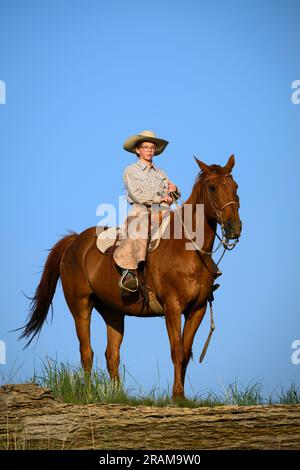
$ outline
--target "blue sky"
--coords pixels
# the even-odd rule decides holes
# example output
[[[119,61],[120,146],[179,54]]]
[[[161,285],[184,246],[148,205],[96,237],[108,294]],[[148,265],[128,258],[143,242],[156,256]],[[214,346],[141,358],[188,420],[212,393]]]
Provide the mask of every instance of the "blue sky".
[[[289,386],[292,380],[299,384],[300,365],[291,364],[292,342],[300,338],[299,240],[300,106],[292,102],[292,82],[300,79],[300,2],[291,0],[229,1],[164,0],[148,2],[134,1],[32,1],[0,0],[0,79],[6,83],[6,104],[0,105],[1,223],[1,296],[0,339],[6,343],[7,365],[0,365],[0,372],[7,376],[14,367],[21,366],[14,380],[27,380],[46,355],[62,361],[79,362],[78,344],[72,319],[59,284],[54,299],[53,323],[45,324],[39,341],[24,351],[16,333],[7,332],[25,323],[29,302],[23,294],[33,295],[48,251],[68,228],[78,232],[97,224],[96,207],[103,202],[117,205],[119,196],[123,194],[122,170],[136,158],[122,149],[123,142],[128,136],[149,128],[170,142],[167,150],[155,161],[181,189],[183,198],[188,198],[198,170],[193,155],[208,163],[225,164],[231,152],[236,156],[235,178],[239,185],[243,231],[239,245],[221,261],[223,276],[214,303],[216,330],[203,365],[197,363],[209,329],[208,315],[199,329],[194,342],[194,361],[189,366],[187,388],[189,394],[209,389],[218,390],[235,379],[240,383],[261,382],[266,392]],[[165,388],[172,385],[173,371],[164,320],[127,318],[120,358],[128,371],[128,383],[135,380],[145,391],[156,385]],[[94,311],[92,323],[92,341],[98,366],[105,368],[104,354],[106,333],[102,318]]]

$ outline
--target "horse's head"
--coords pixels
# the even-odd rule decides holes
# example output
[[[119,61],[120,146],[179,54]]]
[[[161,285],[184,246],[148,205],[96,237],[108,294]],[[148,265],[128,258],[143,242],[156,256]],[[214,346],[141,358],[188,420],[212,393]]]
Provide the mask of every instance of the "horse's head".
[[[242,225],[239,215],[239,198],[237,194],[238,185],[234,180],[231,173],[233,167],[235,163],[234,155],[231,155],[224,167],[217,165],[208,165],[194,157],[201,170],[197,180],[197,184],[201,185],[205,207],[206,216],[210,219],[215,219],[221,225],[223,234],[228,239],[238,239],[241,233]]]

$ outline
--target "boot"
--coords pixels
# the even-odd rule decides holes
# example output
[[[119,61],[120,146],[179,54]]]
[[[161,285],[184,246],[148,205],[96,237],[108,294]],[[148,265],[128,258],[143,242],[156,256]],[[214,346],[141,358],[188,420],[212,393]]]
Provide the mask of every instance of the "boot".
[[[139,285],[138,280],[135,274],[132,270],[124,269],[122,269],[122,272],[121,277],[119,282],[119,286],[122,292],[123,291],[132,292],[136,292],[138,289]]]

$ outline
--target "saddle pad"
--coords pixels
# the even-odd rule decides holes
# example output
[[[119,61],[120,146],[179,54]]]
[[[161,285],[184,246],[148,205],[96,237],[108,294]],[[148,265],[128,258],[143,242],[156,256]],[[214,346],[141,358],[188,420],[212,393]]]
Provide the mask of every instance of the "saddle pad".
[[[117,237],[119,233],[119,227],[112,227],[105,230],[103,231],[98,235],[96,244],[98,249],[104,254],[105,254],[108,249],[115,244],[115,242]],[[120,243],[119,239],[116,245]]]

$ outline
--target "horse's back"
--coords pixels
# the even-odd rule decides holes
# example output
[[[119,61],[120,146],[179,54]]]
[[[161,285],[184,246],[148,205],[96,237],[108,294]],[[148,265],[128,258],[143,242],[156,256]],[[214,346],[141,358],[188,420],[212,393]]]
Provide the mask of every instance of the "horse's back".
[[[102,232],[104,229],[104,227],[98,227],[94,226],[86,229],[79,234],[79,237],[83,238],[88,237],[97,238],[98,233]]]

